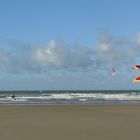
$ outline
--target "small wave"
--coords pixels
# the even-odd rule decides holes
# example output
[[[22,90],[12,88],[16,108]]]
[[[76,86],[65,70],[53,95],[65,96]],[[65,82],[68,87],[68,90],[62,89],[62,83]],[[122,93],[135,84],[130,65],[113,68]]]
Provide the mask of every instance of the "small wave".
[[[87,101],[87,99],[79,99],[79,101]]]
[[[135,93],[131,94],[110,94],[96,93],[92,93],[94,94],[90,93],[89,94],[85,93],[81,94],[82,93],[71,93],[57,94],[53,93],[55,94],[45,94],[42,96],[43,95],[39,96],[41,95],[32,96],[26,95],[27,96],[22,95],[24,96],[20,96],[14,97],[18,100],[25,99],[23,100],[27,99],[25,100],[38,99],[42,100],[49,99],[63,99],[67,100],[76,99],[82,99],[82,100],[86,99],[86,100],[90,98],[91,99],[97,99],[112,100],[140,100],[140,94],[133,94]],[[5,98],[0,98],[1,99],[11,99],[11,97],[3,97]]]
[[[76,93],[73,93],[69,94],[51,94],[48,96],[43,96],[43,98],[54,99],[68,99],[66,100],[75,99],[85,99],[89,98],[96,99],[113,100],[140,100],[140,95],[138,94],[105,94],[101,93],[87,94],[86,93],[84,94],[79,93],[75,94]]]
[[[15,100],[12,99],[11,96],[4,96],[2,95],[0,99],[0,103],[38,103],[44,104],[51,103],[85,103],[101,103],[105,101],[106,102],[114,102],[131,101],[135,101],[140,102],[140,94],[132,93],[116,93],[110,94],[104,93],[52,93],[46,94],[48,93],[43,93],[43,95],[41,94],[18,94],[15,96]]]

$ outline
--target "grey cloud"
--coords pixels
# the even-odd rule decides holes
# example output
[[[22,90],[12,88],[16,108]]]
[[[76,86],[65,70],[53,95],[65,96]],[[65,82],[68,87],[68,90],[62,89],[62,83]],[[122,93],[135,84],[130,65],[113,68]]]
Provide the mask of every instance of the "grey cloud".
[[[127,64],[131,64],[134,59],[134,56],[130,54],[135,50],[131,50],[130,47],[130,45],[127,40],[123,37],[113,38],[115,37],[113,37],[105,34],[100,36],[102,37],[100,38],[99,39],[99,43],[96,48],[96,54],[97,60],[101,63],[105,65],[103,66],[112,67],[120,67],[127,66]]]
[[[84,44],[80,42],[69,45],[64,42],[59,42],[54,40],[50,40],[47,45],[33,45],[15,40],[11,40],[1,39],[0,41],[4,40],[3,42],[8,44],[10,48],[11,49],[0,49],[0,70],[6,72],[11,73],[34,72],[38,73],[53,70],[79,71],[83,71],[84,70],[88,71],[90,70],[94,71],[101,70],[105,70],[111,67],[128,67],[128,65],[130,65],[135,62],[135,59],[140,57],[139,55],[140,47],[140,34],[137,34],[133,41],[127,41],[129,40],[123,37],[114,37],[110,35],[106,34],[101,34],[99,37],[99,42],[97,46],[89,47],[85,46]],[[1,47],[2,48],[4,48],[2,42]]]
[[[0,61],[4,65],[0,65],[0,69],[1,67],[5,67],[4,68],[0,70],[7,71],[11,71],[13,74],[14,70],[18,73],[19,72],[28,72],[26,71],[43,72],[49,70],[61,69],[65,69],[69,70],[74,69],[85,69],[89,67],[93,64],[92,55],[94,53],[91,53],[92,50],[82,44],[81,45],[77,45],[71,46],[61,42],[57,42],[53,40],[50,40],[47,45],[42,46],[38,45],[31,45],[22,43],[15,40],[13,42],[13,40],[8,42],[12,47],[11,51],[9,54],[6,50],[0,51]]]
[[[32,50],[31,62],[35,62],[36,66],[41,67],[47,69],[51,68],[52,69],[66,69],[87,67],[91,65],[92,63],[92,61],[91,56],[87,47],[81,46],[83,47],[78,47],[76,46],[71,48],[71,47],[64,44],[60,44],[56,42],[53,40],[52,40],[46,45],[48,46],[41,47],[37,47],[33,49]]]

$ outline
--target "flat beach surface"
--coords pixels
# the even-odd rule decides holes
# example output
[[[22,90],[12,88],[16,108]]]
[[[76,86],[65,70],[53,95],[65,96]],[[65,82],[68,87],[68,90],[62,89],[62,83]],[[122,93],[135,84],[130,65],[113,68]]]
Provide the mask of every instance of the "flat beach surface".
[[[5,106],[1,105],[0,108],[0,139],[3,140],[140,140],[140,105],[57,105],[44,105],[40,106],[34,105],[36,106],[9,105]]]

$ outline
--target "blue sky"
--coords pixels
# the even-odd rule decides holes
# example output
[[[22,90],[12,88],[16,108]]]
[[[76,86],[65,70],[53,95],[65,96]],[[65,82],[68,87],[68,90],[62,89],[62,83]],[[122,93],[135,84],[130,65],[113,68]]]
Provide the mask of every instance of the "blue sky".
[[[134,77],[140,73],[140,72],[131,70],[131,66],[134,64],[140,64],[140,58],[139,54],[140,48],[140,21],[139,17],[140,9],[139,10],[140,0],[11,0],[0,0],[0,90],[33,90],[62,89],[140,89],[140,84],[133,84],[131,81]],[[116,68],[116,76],[111,75],[111,68]]]

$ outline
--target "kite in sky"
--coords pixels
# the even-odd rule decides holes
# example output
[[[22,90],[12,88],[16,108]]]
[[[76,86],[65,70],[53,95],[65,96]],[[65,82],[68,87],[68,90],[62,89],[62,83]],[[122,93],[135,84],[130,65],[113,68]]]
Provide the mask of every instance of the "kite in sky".
[[[139,75],[135,77],[132,81],[134,83],[140,82],[140,75]],[[140,65],[133,65],[132,68],[134,70],[140,70]]]
[[[134,70],[139,70],[140,69],[140,65],[133,65],[132,68]]]
[[[112,68],[112,76],[115,76],[116,74],[115,70],[116,69]]]
[[[135,83],[140,82],[140,75],[139,75],[133,79],[132,82]]]

